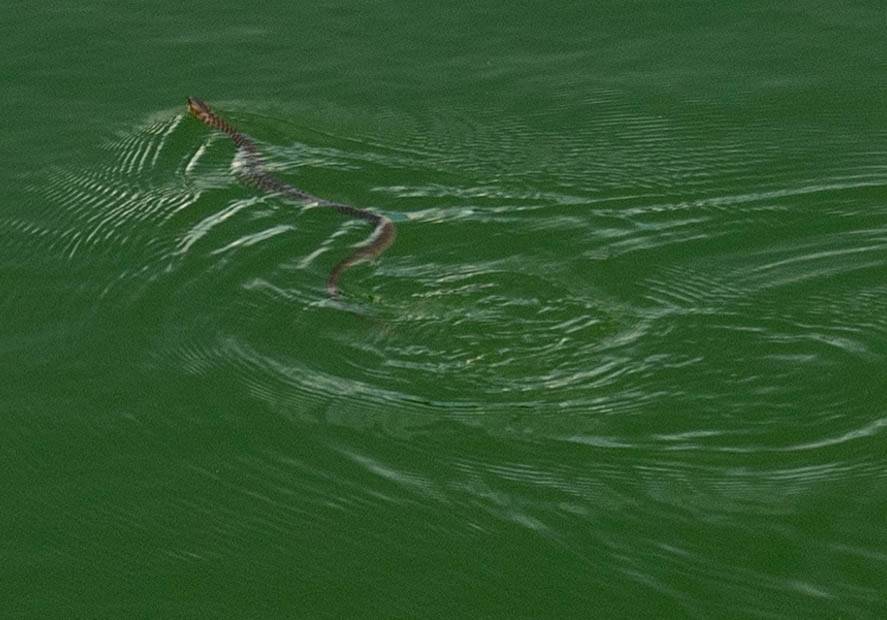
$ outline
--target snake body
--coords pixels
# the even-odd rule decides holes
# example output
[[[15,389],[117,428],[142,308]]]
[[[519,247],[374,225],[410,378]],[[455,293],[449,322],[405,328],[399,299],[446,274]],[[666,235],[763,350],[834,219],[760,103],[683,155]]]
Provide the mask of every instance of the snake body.
[[[339,292],[338,282],[343,272],[354,264],[364,261],[371,260],[381,255],[394,241],[397,232],[391,219],[369,210],[329,201],[310,194],[272,175],[266,168],[262,157],[256,145],[250,137],[240,132],[228,122],[217,114],[204,102],[198,98],[188,97],[187,102],[189,112],[205,124],[228,135],[244,155],[245,166],[244,177],[246,181],[268,192],[277,193],[302,201],[312,202],[319,206],[331,208],[344,215],[364,220],[374,225],[374,232],[366,243],[358,247],[348,256],[337,263],[332,269],[326,281],[326,288],[331,297],[337,297]]]

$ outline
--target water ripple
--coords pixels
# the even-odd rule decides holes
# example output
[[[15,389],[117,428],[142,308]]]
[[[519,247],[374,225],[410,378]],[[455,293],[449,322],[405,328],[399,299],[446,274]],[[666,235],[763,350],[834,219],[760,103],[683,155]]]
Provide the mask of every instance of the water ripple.
[[[715,119],[721,139],[708,144],[696,118],[637,117],[611,93],[596,102],[614,107],[574,135],[552,135],[524,120],[445,122],[446,133],[405,120],[395,142],[361,134],[343,135],[286,125],[272,117],[248,116],[276,173],[338,198],[372,206],[374,199],[401,224],[398,245],[377,264],[349,275],[349,298],[338,304],[325,298],[320,284],[336,255],[363,237],[361,227],[238,184],[232,145],[176,114],[163,115],[106,143],[108,162],[85,170],[57,170],[33,191],[59,210],[51,217],[9,217],[4,223],[13,240],[34,254],[44,250],[72,268],[122,261],[112,276],[71,290],[100,300],[99,316],[151,316],[139,365],[180,370],[187,375],[224,377],[288,418],[363,426],[365,408],[387,409],[388,428],[407,434],[433,421],[448,420],[515,437],[546,437],[592,448],[748,454],[820,450],[849,441],[874,439],[883,422],[858,404],[839,434],[828,422],[848,399],[837,379],[827,380],[803,430],[790,429],[800,386],[817,373],[837,376],[847,363],[868,374],[887,352],[884,289],[873,279],[887,260],[884,166],[871,165],[869,152],[850,152],[817,174],[795,168],[800,144],[782,161],[761,135],[743,135],[725,119]],[[674,428],[674,412],[690,404],[712,417],[694,428]],[[775,424],[781,431],[771,438],[763,433]]]

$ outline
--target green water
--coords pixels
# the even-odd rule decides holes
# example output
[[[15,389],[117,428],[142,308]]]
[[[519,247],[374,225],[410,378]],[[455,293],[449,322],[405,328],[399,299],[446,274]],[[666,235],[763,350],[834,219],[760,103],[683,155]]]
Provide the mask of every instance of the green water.
[[[0,214],[0,464],[0,616],[15,617],[593,617],[877,618],[887,616],[887,380],[887,12],[881,3],[745,2],[410,3],[131,3],[3,4],[0,103],[4,112]],[[370,233],[366,225],[241,184],[235,145],[185,114],[188,95],[202,97],[257,141],[273,173],[313,194],[385,213],[398,224],[398,240],[377,262],[346,271],[339,303],[324,294],[327,271]]]

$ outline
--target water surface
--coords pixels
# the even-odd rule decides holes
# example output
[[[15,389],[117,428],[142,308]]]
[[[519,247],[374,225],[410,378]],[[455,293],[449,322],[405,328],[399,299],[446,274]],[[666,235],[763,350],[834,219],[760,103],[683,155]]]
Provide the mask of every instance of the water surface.
[[[391,2],[270,4],[259,12],[226,2],[161,6],[96,2],[63,7],[10,5],[0,12],[8,32],[0,98],[7,113],[0,240],[3,486],[3,580],[8,613],[26,616],[286,616],[879,617],[884,615],[887,397],[887,116],[884,105],[885,11],[877,3],[842,6],[617,2],[558,6],[485,2],[459,8]],[[340,303],[324,294],[326,273],[369,233],[365,225],[243,185],[233,144],[185,114],[188,95],[202,97],[256,140],[276,175],[316,195],[379,211],[397,222],[398,240],[377,262],[345,272]]]

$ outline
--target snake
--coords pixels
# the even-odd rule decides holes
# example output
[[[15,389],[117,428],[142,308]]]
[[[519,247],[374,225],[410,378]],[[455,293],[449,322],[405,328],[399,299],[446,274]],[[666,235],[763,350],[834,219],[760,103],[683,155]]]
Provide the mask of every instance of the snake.
[[[315,196],[284,181],[271,174],[264,163],[264,159],[254,141],[212,110],[204,101],[194,97],[187,97],[188,112],[211,128],[220,131],[230,137],[241,154],[244,163],[242,176],[245,181],[267,192],[281,195],[316,206],[334,209],[340,214],[365,221],[374,226],[374,230],[368,239],[351,253],[333,266],[326,281],[326,290],[331,297],[336,298],[340,296],[339,281],[344,271],[356,264],[377,258],[394,242],[396,235],[396,228],[390,219],[371,210],[331,201]]]

